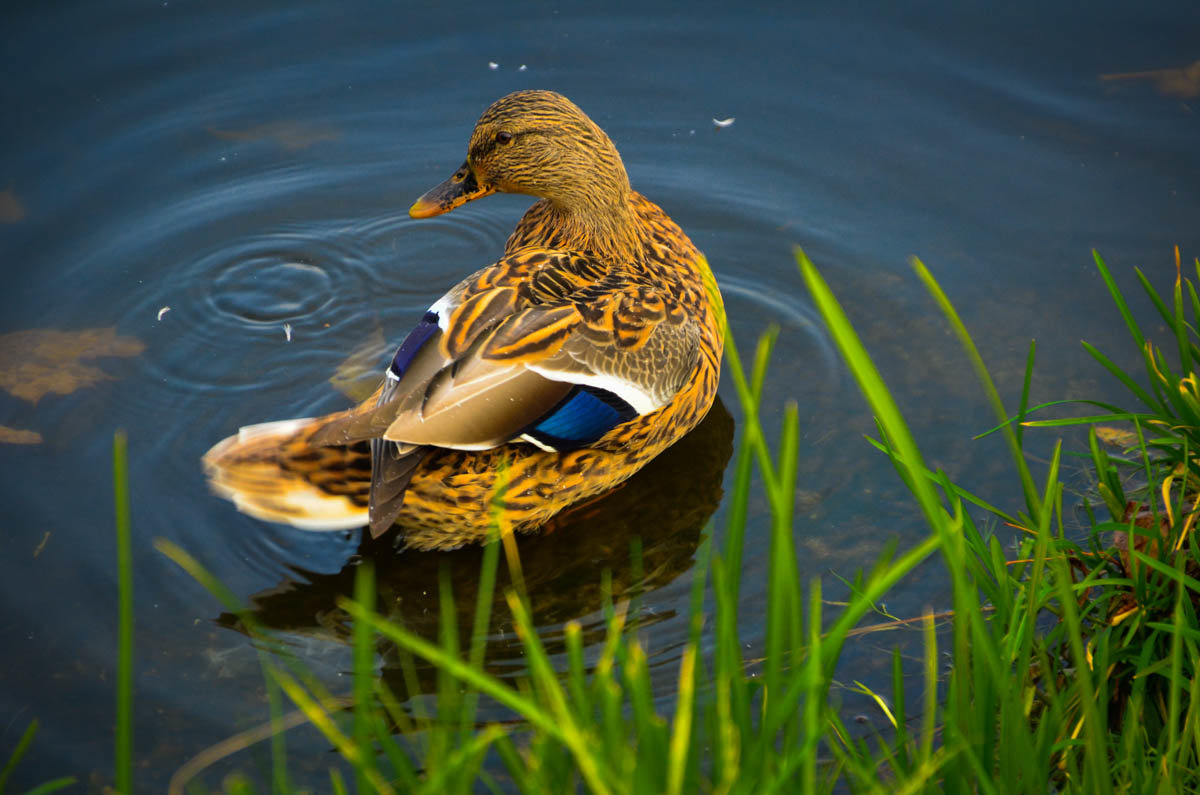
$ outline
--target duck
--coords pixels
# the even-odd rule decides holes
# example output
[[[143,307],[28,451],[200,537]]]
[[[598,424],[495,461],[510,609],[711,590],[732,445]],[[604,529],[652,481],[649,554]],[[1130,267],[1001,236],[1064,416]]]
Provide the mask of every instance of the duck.
[[[551,90],[522,90],[500,98],[483,111],[470,135],[465,161],[447,180],[425,192],[408,210],[413,219],[431,218],[496,192],[524,194],[536,199],[514,228],[499,259],[470,274],[435,301],[398,345],[373,395],[357,406],[330,415],[262,423],[244,427],[211,448],[201,460],[211,489],[254,518],[322,532],[367,527],[373,539],[395,530],[400,548],[447,550],[487,541],[497,529],[532,533],[613,490],[701,422],[717,394],[725,330],[724,304],[711,267],[686,234],[661,208],[633,189],[621,157],[608,135],[572,101]]]

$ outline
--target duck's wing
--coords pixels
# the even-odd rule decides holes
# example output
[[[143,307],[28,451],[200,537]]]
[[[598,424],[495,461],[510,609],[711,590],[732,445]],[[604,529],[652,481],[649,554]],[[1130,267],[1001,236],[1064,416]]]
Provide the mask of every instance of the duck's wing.
[[[552,451],[590,445],[618,424],[663,407],[686,381],[699,353],[699,328],[665,289],[637,281],[626,267],[604,264],[584,253],[527,248],[472,276],[437,301],[396,351],[376,399],[328,424],[313,436],[313,444],[345,444],[365,439],[389,441],[375,444],[372,490],[372,530],[387,517],[376,505],[393,504],[396,512],[423,446],[479,451],[522,439]]]
[[[397,442],[400,454],[423,445],[469,450],[489,449],[512,440],[521,428],[541,417],[562,399],[571,386],[548,380],[522,366],[492,363],[480,355],[492,333],[517,311],[517,290],[508,286],[495,288],[460,303],[453,301],[454,291],[435,304],[397,350],[376,395],[353,412],[330,422],[313,437],[314,444],[347,444],[371,438]]]

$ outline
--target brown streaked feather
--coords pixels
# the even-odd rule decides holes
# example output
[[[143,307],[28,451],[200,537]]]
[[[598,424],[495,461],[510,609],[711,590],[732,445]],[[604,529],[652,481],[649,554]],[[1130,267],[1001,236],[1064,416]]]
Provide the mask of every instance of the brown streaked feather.
[[[589,252],[580,252],[535,249],[527,255],[532,270],[521,287],[523,294],[535,305],[583,299],[582,292],[600,283],[611,271],[611,265],[599,261]]]
[[[452,311],[446,324],[447,332],[442,337],[442,351],[447,359],[457,359],[482,334],[507,318],[517,307],[517,291],[510,287],[505,286],[486,289],[469,295]]]
[[[650,328],[643,345],[636,347],[622,347],[618,345],[600,346],[594,344],[583,334],[576,335],[561,348],[560,352],[538,363],[536,369],[551,379],[558,373],[565,379],[604,376],[637,385],[656,407],[667,403],[679,390],[696,367],[700,348],[699,331],[694,322],[676,325],[660,324]]]
[[[554,354],[581,320],[575,306],[567,305],[548,309],[538,308],[527,309],[505,321],[488,339],[486,345],[481,352],[482,357],[497,362],[505,362],[510,366],[518,366],[517,362],[533,362]]]

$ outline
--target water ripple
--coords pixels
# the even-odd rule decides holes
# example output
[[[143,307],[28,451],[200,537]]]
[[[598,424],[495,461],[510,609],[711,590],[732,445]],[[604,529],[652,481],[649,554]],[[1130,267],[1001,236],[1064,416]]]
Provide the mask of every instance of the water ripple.
[[[330,304],[331,277],[320,265],[301,259],[281,249],[272,249],[250,253],[227,265],[213,278],[213,293],[209,296],[212,309],[248,324],[275,324],[307,316]]]

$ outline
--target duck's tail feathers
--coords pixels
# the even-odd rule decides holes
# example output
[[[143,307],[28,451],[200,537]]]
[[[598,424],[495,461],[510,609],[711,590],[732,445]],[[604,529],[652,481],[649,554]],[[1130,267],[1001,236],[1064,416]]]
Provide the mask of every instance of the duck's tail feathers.
[[[377,538],[392,528],[402,509],[406,490],[416,470],[426,457],[426,448],[401,445],[380,439],[375,439],[370,442],[371,447],[373,476],[370,491],[369,525],[372,538]]]
[[[233,502],[240,511],[266,521],[289,524],[305,530],[328,531],[352,529],[367,525],[371,483],[371,450],[368,442],[339,446],[312,446],[310,437],[331,419],[327,417],[268,422],[244,427],[209,450],[202,460],[211,487],[215,493]]]

